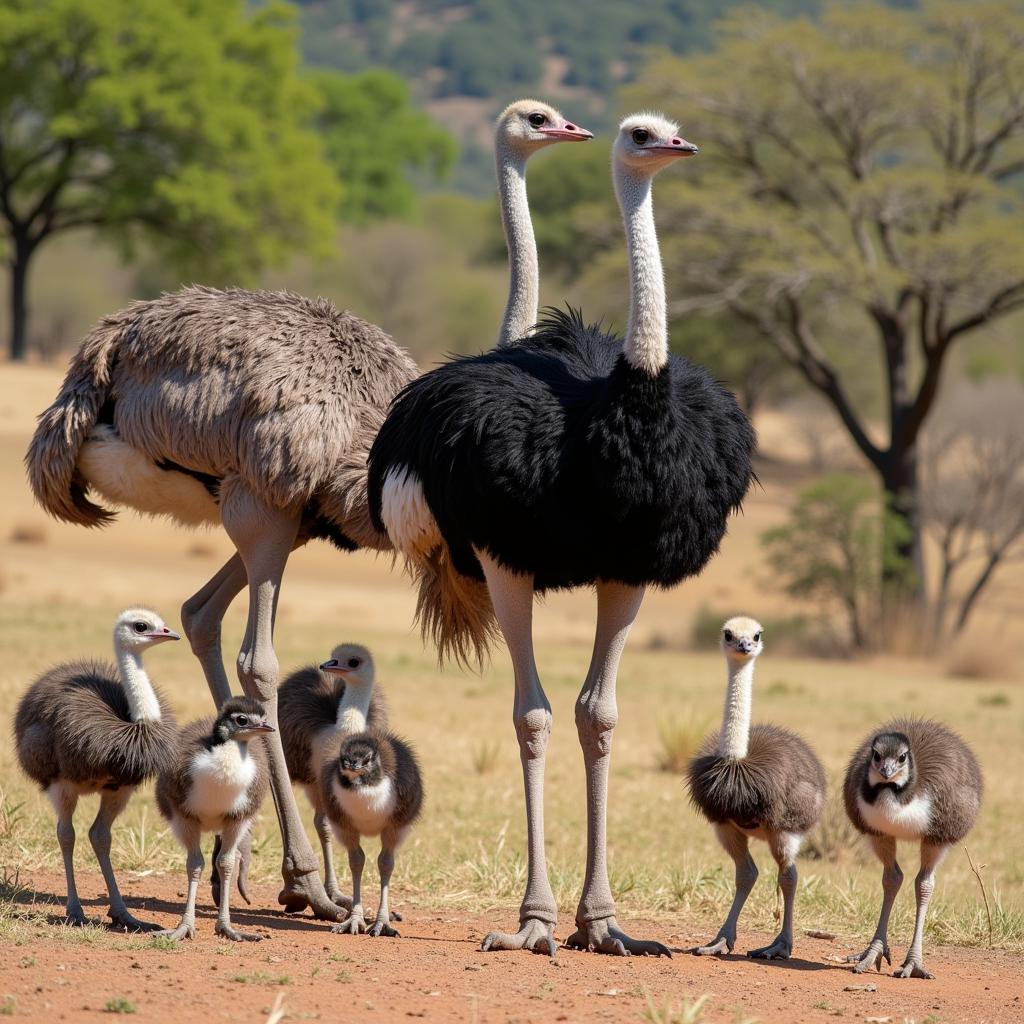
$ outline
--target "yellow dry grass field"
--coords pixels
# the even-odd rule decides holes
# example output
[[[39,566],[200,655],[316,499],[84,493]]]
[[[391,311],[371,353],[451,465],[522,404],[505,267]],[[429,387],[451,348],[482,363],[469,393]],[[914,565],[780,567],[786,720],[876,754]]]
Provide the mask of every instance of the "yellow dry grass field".
[[[406,578],[389,560],[313,545],[294,554],[280,601],[277,646],[283,670],[323,659],[335,643],[348,638],[371,646],[393,709],[393,723],[420,751],[427,789],[426,813],[400,858],[392,889],[397,906],[487,911],[497,926],[512,926],[525,877],[522,783],[511,715],[512,675],[503,650],[481,676],[439,666],[411,627],[414,597]],[[19,774],[9,736],[15,701],[35,676],[56,660],[109,656],[110,625],[120,608],[146,603],[177,624],[179,604],[212,574],[229,553],[225,538],[123,513],[114,527],[93,532],[52,522],[33,506],[20,463],[36,414],[52,400],[62,375],[56,367],[0,367],[0,731],[0,867],[8,875],[61,865],[49,805]],[[679,771],[661,771],[663,737],[682,747],[718,722],[724,685],[723,661],[715,650],[686,650],[692,620],[702,606],[769,617],[786,605],[767,580],[757,539],[764,528],[781,520],[791,499],[794,473],[777,471],[775,459],[761,468],[764,484],[733,524],[722,553],[699,580],[648,598],[622,665],[611,784],[609,854],[620,919],[687,916],[714,934],[732,895],[732,866],[688,805]],[[834,792],[852,747],[867,730],[897,712],[932,716],[958,727],[980,757],[987,781],[984,810],[968,844],[975,862],[983,864],[997,946],[1024,950],[1024,817],[1020,812],[1020,781],[1024,774],[1024,692],[1009,654],[1003,677],[977,681],[951,678],[942,663],[889,657],[862,661],[813,660],[773,651],[770,632],[755,684],[755,717],[794,728],[810,740],[826,764]],[[537,610],[538,660],[555,715],[547,775],[547,852],[564,926],[575,908],[584,868],[585,814],[582,761],[575,733],[572,706],[590,655],[593,596],[582,592],[550,598]],[[799,864],[798,927],[869,936],[877,912],[880,870],[847,826],[834,794],[830,811]],[[926,941],[986,945],[989,937],[985,906],[963,849],[956,850],[939,872]],[[115,828],[115,864],[121,872],[183,872],[183,857],[145,790]],[[183,720],[210,711],[210,695],[185,642],[151,651],[146,665]],[[1012,652],[1020,641],[1021,582],[1008,576],[986,610],[993,645]],[[770,932],[776,897],[766,849],[753,849],[763,873],[744,917],[748,927]],[[277,874],[281,851],[269,802],[258,825],[254,874],[266,880]],[[912,924],[912,885],[900,897],[893,923],[894,946],[904,947]],[[227,616],[224,639],[229,666],[240,642],[245,602],[240,599]],[[79,877],[84,893],[96,890],[87,843],[79,843]],[[765,437],[785,437],[783,424],[766,423]],[[916,870],[915,852],[903,851],[904,870]],[[81,810],[80,837],[92,807]]]

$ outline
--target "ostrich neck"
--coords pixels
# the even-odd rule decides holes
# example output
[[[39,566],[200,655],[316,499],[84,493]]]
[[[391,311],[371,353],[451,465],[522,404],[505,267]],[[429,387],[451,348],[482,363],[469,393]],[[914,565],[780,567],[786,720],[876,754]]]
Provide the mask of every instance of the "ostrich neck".
[[[508,299],[497,343],[498,347],[509,345],[526,336],[536,322],[539,297],[539,271],[536,245],[528,203],[526,185],[526,156],[500,141],[496,149],[497,171],[501,212],[509,259],[510,279]]]
[[[367,722],[372,691],[372,684],[358,683],[347,679],[343,696],[338,706],[336,723],[338,731],[349,734],[366,731]]]
[[[633,175],[627,170],[620,170],[616,176],[616,190],[624,222],[631,281],[629,318],[624,354],[631,366],[654,376],[664,367],[668,359],[665,292],[663,270],[654,220],[651,177]]]
[[[747,756],[751,721],[752,691],[754,660],[751,659],[738,667],[729,662],[729,678],[718,753],[722,757],[741,758]]]
[[[160,706],[148,676],[142,665],[141,653],[119,648],[116,653],[121,677],[121,683],[127,699],[130,716],[133,722],[151,721],[155,722],[161,719]]]

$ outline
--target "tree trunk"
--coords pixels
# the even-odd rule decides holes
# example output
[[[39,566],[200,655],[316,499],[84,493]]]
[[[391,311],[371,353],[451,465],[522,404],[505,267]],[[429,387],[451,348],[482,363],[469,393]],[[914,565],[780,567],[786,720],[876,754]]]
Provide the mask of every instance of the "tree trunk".
[[[882,471],[882,479],[887,507],[884,515],[882,581],[884,595],[893,601],[921,606],[925,598],[925,574],[919,504],[918,454],[916,441],[899,451],[891,450]]]
[[[28,271],[32,250],[28,244],[15,238],[12,242],[14,251],[11,258],[10,269],[10,356],[13,361],[23,361],[27,354],[27,323],[28,319],[27,288]]]

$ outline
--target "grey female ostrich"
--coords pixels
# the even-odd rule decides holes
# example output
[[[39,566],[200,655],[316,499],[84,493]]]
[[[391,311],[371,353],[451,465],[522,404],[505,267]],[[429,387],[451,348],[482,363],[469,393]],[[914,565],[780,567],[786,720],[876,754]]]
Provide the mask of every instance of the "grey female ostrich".
[[[326,538],[343,550],[389,548],[388,536],[371,524],[366,499],[366,457],[392,397],[417,374],[414,362],[382,330],[323,301],[287,293],[193,287],[138,303],[103,319],[78,349],[56,400],[42,415],[25,459],[36,500],[54,517],[87,526],[106,525],[114,516],[87,498],[90,489],[112,502],[187,524],[220,523],[237,552],[182,608],[182,622],[218,708],[231,695],[220,650],[220,623],[231,600],[248,584],[250,610],[237,668],[244,692],[264,702],[270,722],[276,722],[277,661],[272,635],[282,576],[291,551],[312,538]],[[277,733],[268,742],[272,786],[284,846],[282,903],[308,902],[317,917],[337,919],[338,909],[324,893],[312,848],[302,828]],[[548,107],[533,103],[510,108],[498,125],[497,138],[510,168],[501,199],[521,206],[506,217],[506,224],[529,224],[519,168],[530,152],[556,141],[589,137]],[[509,231],[514,282],[529,283],[537,265],[530,232]],[[536,315],[529,308],[531,288],[514,285],[505,319],[516,325]]]
[[[323,765],[338,737],[371,729],[387,729],[388,713],[383,694],[375,684],[374,662],[370,653],[363,645],[347,643],[336,646],[329,660],[318,667],[310,666],[295,671],[280,685],[278,703],[279,728],[291,782],[303,788],[314,810],[314,824],[322,847],[327,895],[339,906],[349,905],[338,884],[333,862],[330,825],[325,815],[320,793],[320,777]],[[288,912],[300,912],[306,905],[297,903],[285,907]]]
[[[749,951],[748,957],[767,959],[788,959],[793,949],[793,910],[797,879],[795,858],[803,839],[820,817],[826,794],[825,772],[818,758],[799,736],[771,724],[750,725],[754,664],[763,649],[763,628],[756,620],[738,616],[724,623],[720,644],[727,663],[728,683],[721,734],[709,736],[689,767],[689,791],[694,805],[714,825],[717,838],[735,862],[735,898],[726,920],[712,943],[692,950],[700,956],[734,949],[738,918],[759,873],[748,851],[749,838],[765,839],[779,868],[778,882],[785,901],[781,932],[770,945]]]
[[[855,827],[869,838],[873,850],[883,865],[883,901],[876,931],[866,951],[847,958],[858,974],[874,966],[880,970],[882,957],[892,964],[887,938],[889,916],[904,877],[896,860],[896,844],[899,839],[920,841],[920,868],[915,880],[917,908],[913,940],[897,976],[933,979],[923,962],[923,933],[927,909],[934,887],[934,872],[955,843],[960,842],[972,828],[982,803],[983,781],[976,758],[961,737],[940,723],[918,719],[896,719],[882,726],[860,745],[850,759],[844,783],[844,799],[847,813]]]
[[[348,850],[353,886],[350,916],[332,928],[337,932],[395,937],[399,934],[390,926],[389,887],[397,850],[405,841],[422,808],[423,790],[421,775],[414,752],[403,740],[384,730],[372,730],[344,737],[336,758],[325,763],[321,776],[321,801],[338,839]],[[378,836],[382,837],[378,865],[380,880],[380,899],[374,924],[367,929],[361,894],[361,878],[365,857],[360,844],[361,836]]]
[[[237,932],[231,924],[229,907],[232,877],[240,841],[247,835],[268,788],[267,758],[262,740],[275,732],[260,702],[248,697],[229,697],[215,719],[200,719],[181,729],[174,761],[158,775],[156,790],[158,807],[187,853],[188,894],[185,910],[178,927],[159,933],[175,940],[195,937],[195,901],[204,863],[201,850],[202,832],[217,832],[222,842],[215,856],[222,881],[215,934],[233,941],[259,941],[262,936]]]
[[[701,571],[718,548],[730,513],[739,507],[752,478],[753,430],[733,396],[706,371],[669,354],[663,277],[652,206],[652,180],[659,170],[697,149],[676,135],[676,126],[656,115],[640,114],[623,121],[613,148],[613,175],[626,230],[631,276],[630,318],[625,341],[583,324],[577,314],[549,313],[532,337],[483,355],[451,361],[411,383],[396,400],[370,452],[370,510],[420,578],[419,617],[426,633],[432,633],[443,656],[483,654],[495,619],[508,644],[515,675],[514,719],[524,773],[528,829],[528,877],[516,934],[490,933],[483,948],[555,951],[556,907],[545,870],[542,777],[552,715],[537,671],[532,640],[532,608],[535,591],[595,585],[597,593],[597,627],[591,664],[575,708],[586,773],[588,844],[586,878],[570,946],[614,954],[670,952],[660,943],[635,941],[619,929],[606,871],[606,809],[611,740],[617,717],[615,689],[619,659],[647,586],[671,586]]]
[[[17,756],[23,771],[44,789],[57,813],[57,835],[64,862],[67,887],[66,918],[74,926],[87,923],[75,884],[73,857],[75,834],[72,817],[80,796],[99,793],[101,808],[88,834],[104,877],[110,901],[109,916],[115,925],[132,931],[158,927],[141,922],[129,912],[120,893],[110,860],[112,823],[125,808],[136,788],[163,768],[173,756],[177,729],[172,712],[152,685],[142,665],[143,650],[166,641],[180,639],[155,612],[140,607],[123,611],[116,620],[113,633],[116,666],[84,661],[60,664],[39,677],[20,700],[14,722]]]

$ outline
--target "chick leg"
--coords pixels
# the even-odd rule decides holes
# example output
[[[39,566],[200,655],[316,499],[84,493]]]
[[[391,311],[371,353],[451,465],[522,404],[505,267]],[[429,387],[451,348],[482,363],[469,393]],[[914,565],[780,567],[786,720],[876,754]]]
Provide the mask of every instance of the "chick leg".
[[[232,877],[235,870],[239,844],[249,829],[249,821],[226,823],[221,832],[222,847],[218,859],[218,866],[222,880],[221,900],[218,909],[218,916],[215,930],[216,934],[232,941],[260,941],[263,936],[253,933],[242,933],[233,928],[230,919],[230,902]]]
[[[779,935],[767,946],[748,951],[748,957],[760,959],[787,959],[792,955],[793,937],[793,911],[798,878],[795,858],[800,846],[801,837],[791,833],[771,834],[769,841],[769,846],[778,866],[778,884],[783,893],[784,909],[782,926]]]
[[[892,907],[903,880],[903,875],[896,860],[896,841],[891,836],[869,836],[873,850],[883,864],[882,884],[883,892],[882,906],[876,931],[867,949],[863,953],[847,956],[847,962],[855,964],[854,971],[862,974],[873,966],[880,971],[883,957],[891,966],[891,954],[887,939],[888,925]]]
[[[352,902],[350,915],[347,919],[333,926],[331,930],[337,933],[352,934],[362,934],[366,932],[365,912],[361,900],[361,878],[366,856],[361,848],[359,836],[353,832],[344,830],[339,837],[347,848],[352,879]]]
[[[915,888],[917,904],[914,937],[903,964],[897,975],[902,978],[916,977],[926,979],[935,978],[923,965],[923,936],[927,907],[934,888],[934,872],[951,848],[949,845],[938,845],[922,842],[920,870],[915,880]]]
[[[195,908],[199,883],[201,878],[204,862],[201,847],[201,834],[197,826],[181,818],[175,818],[172,824],[175,834],[186,849],[186,871],[188,886],[186,906],[179,925],[174,929],[158,931],[153,935],[179,941],[184,938],[195,939]]]
[[[398,937],[399,933],[389,924],[391,917],[389,907],[389,892],[390,880],[395,864],[397,848],[405,837],[406,829],[386,829],[381,837],[381,849],[378,858],[378,867],[381,887],[380,900],[375,921],[370,930],[370,934],[376,936]]]
[[[716,836],[722,846],[735,862],[735,892],[734,899],[726,919],[712,943],[690,950],[696,955],[711,955],[733,950],[736,940],[736,930],[740,914],[751,891],[758,877],[758,870],[749,852],[748,836],[730,824],[715,825]]]
[[[84,926],[87,922],[77,891],[74,872],[73,854],[75,843],[75,832],[73,824],[73,814],[78,802],[78,793],[70,786],[66,786],[58,781],[50,785],[47,790],[47,795],[54,807],[57,817],[57,835],[63,859],[66,878],[66,919],[69,924],[76,926]]]

